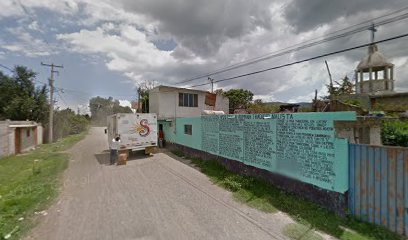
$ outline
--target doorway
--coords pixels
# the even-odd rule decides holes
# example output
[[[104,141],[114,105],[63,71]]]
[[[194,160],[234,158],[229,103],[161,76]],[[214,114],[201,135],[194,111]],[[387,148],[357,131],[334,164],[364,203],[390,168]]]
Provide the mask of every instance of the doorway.
[[[15,154],[17,154],[21,153],[21,128],[15,128]]]

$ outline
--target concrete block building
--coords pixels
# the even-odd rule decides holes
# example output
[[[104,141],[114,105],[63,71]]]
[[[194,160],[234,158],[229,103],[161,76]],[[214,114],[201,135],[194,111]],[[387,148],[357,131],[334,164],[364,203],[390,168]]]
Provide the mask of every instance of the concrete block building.
[[[31,121],[13,121],[8,120],[4,121],[0,121],[0,158],[11,155],[22,153],[30,150],[34,148],[38,145],[43,143],[43,127],[39,124],[35,122]]]
[[[157,114],[158,120],[169,120],[184,117],[192,117],[201,116],[204,110],[222,111],[227,114],[229,111],[229,102],[228,98],[221,95],[212,94],[206,91],[182,88],[178,88],[166,86],[158,86],[149,91],[149,112]]]

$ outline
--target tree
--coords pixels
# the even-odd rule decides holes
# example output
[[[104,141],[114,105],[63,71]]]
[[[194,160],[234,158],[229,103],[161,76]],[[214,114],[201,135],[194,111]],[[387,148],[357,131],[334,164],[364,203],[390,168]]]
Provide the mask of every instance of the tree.
[[[237,109],[247,109],[249,106],[253,98],[253,94],[251,91],[242,89],[231,89],[228,91],[223,93],[223,95],[229,98],[229,109],[230,113],[235,113],[233,112]]]
[[[249,106],[248,111],[251,113],[269,113],[278,112],[279,110],[279,106],[275,104],[268,103],[264,103],[261,99],[255,99]]]
[[[111,97],[107,98],[103,98],[98,96],[91,99],[90,100],[90,105],[89,103],[91,114],[91,118],[94,124],[98,125],[102,125],[105,126],[107,122],[106,123],[107,116],[118,113],[132,113],[132,112],[131,108],[127,106],[125,107],[120,105],[119,101],[115,100]]]
[[[89,124],[89,120],[87,119],[85,115],[81,115],[77,114],[72,110],[69,108],[67,108],[62,110],[54,112],[54,135],[55,139],[58,139],[73,134],[77,134],[82,132],[86,130]]]
[[[138,111],[144,113],[148,113],[149,111],[149,91],[154,88],[156,82],[152,81],[144,80],[146,81],[141,82],[138,87],[137,89],[139,96],[139,100],[138,104],[141,104],[141,109],[138,109]]]
[[[329,96],[324,97],[327,99],[331,96],[338,96],[343,95],[352,94],[354,93],[354,89],[353,84],[349,79],[348,76],[345,76],[340,82],[336,81],[335,82],[336,86],[332,85],[326,85],[328,89],[329,95]]]
[[[224,93],[223,89],[216,89],[214,92],[215,94],[220,95],[224,95]]]
[[[46,85],[36,88],[33,82],[36,80],[36,73],[22,66],[16,66],[14,69],[14,73],[11,77],[7,76],[0,72],[0,95],[0,119],[23,120],[32,120],[43,123],[43,124],[47,122],[48,111],[47,92]]]

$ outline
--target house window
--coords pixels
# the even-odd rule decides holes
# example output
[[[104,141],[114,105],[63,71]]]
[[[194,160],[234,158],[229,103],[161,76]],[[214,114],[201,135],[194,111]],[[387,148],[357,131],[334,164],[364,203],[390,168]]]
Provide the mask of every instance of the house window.
[[[184,93],[179,93],[179,106],[184,107],[198,107],[198,94]]]
[[[192,125],[187,125],[189,124],[185,125],[184,126],[184,133],[188,135],[192,135]]]
[[[30,137],[30,129],[27,129],[26,134],[27,137]]]

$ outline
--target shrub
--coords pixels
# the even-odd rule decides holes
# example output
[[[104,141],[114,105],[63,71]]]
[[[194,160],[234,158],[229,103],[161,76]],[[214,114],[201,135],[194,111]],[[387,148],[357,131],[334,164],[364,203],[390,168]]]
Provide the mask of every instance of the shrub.
[[[404,120],[406,121],[396,120],[398,121],[388,121],[383,123],[382,135],[383,143],[384,145],[399,146],[408,147],[408,121]]]

